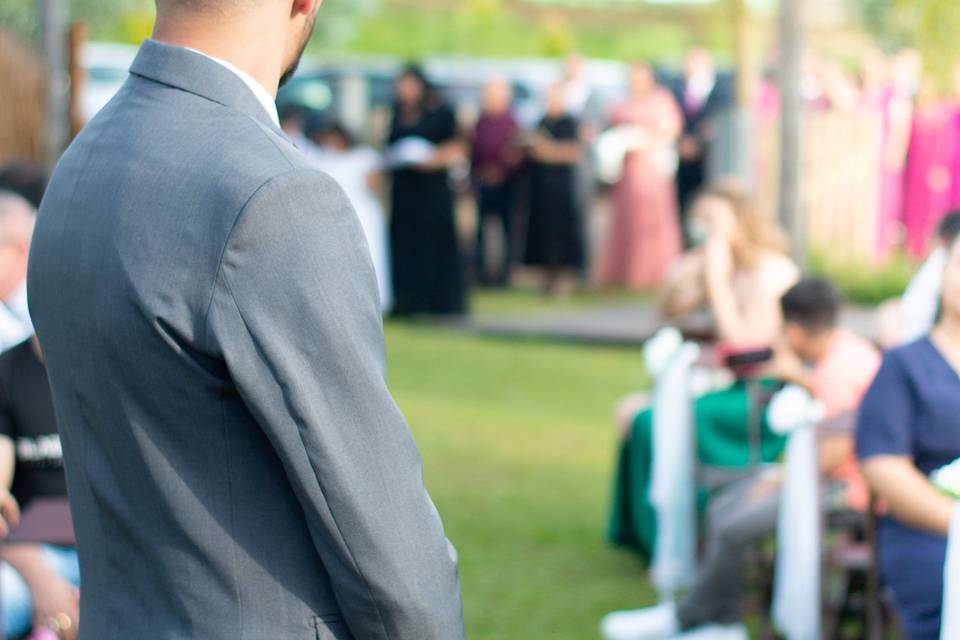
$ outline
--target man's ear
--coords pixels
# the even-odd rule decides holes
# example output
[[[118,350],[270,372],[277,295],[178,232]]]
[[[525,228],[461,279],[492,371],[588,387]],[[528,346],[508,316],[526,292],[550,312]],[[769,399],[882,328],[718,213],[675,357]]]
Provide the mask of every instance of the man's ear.
[[[317,10],[322,2],[322,0],[292,0],[291,7],[291,18],[295,18],[299,16],[310,16]]]

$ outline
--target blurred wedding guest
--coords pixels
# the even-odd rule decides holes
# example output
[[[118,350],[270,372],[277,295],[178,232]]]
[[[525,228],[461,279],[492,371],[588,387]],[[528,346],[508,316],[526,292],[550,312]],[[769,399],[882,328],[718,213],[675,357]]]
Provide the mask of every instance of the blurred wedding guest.
[[[279,110],[280,125],[282,130],[297,148],[308,152],[311,146],[310,142],[306,136],[307,122],[307,115],[304,109],[298,106],[292,105],[288,105]]]
[[[960,235],[960,212],[951,212],[942,219],[938,228],[931,253],[911,281],[900,302],[900,307],[903,326],[900,338],[901,343],[913,342],[928,334],[935,324],[940,305],[940,294],[944,269],[946,265],[949,249]]]
[[[713,489],[706,513],[704,555],[689,591],[675,604],[609,614],[602,623],[605,640],[652,640],[674,638],[712,638],[737,640],[749,637],[742,621],[748,551],[760,541],[776,532],[783,475],[781,466],[749,470]],[[774,368],[776,376],[804,387],[824,405],[830,425],[822,425],[818,439],[820,468],[837,500],[828,507],[834,510],[864,510],[869,502],[853,456],[852,419],[846,419],[855,411],[880,365],[880,355],[870,343],[838,326],[841,298],[829,281],[807,278],[790,289],[780,301],[784,322],[782,329],[783,347]]]
[[[0,479],[5,493],[8,487],[22,510],[27,510],[35,500],[44,498],[67,499],[67,493],[61,446],[49,384],[38,342],[34,337],[14,347],[0,356]],[[0,567],[0,595],[6,638],[19,638],[32,629],[51,628],[62,639],[76,639],[79,620],[79,567],[76,549],[47,545],[16,543],[3,545],[2,555],[4,562]]]
[[[592,91],[588,78],[586,60],[579,54],[573,53],[568,55],[564,61],[562,86],[563,84],[564,103],[565,111],[570,115],[578,119],[583,117],[584,113],[590,106]]]
[[[623,163],[623,175],[614,188],[612,219],[600,260],[598,280],[601,285],[624,285],[633,289],[644,290],[659,286],[682,250],[674,180],[676,168],[675,145],[682,129],[682,115],[671,93],[657,84],[653,69],[646,63],[635,63],[630,70],[630,97],[615,109],[612,119],[613,131],[630,139]]]
[[[342,125],[334,124],[320,129],[313,138],[309,152],[319,168],[335,179],[344,190],[351,202],[363,228],[377,277],[382,310],[388,313],[393,302],[385,215],[377,193],[381,182],[380,174],[381,160],[380,154],[370,147],[358,143],[352,134]]]
[[[446,104],[432,87],[419,67],[410,66],[401,73],[395,84],[395,104],[388,144],[395,150],[416,148],[415,159],[394,164],[392,172],[390,238],[394,292],[394,316],[429,315],[456,315],[464,313],[466,309],[462,258],[455,228],[454,194],[449,178],[449,170],[464,159],[465,152],[458,134],[454,111]]]
[[[922,73],[922,60],[917,52],[907,49],[897,53],[890,61],[890,85],[881,102],[882,116],[881,161],[877,243],[877,257],[883,259],[902,243],[904,238],[904,221],[905,173],[915,107],[914,103]]]
[[[943,215],[950,209],[953,192],[953,183],[958,177],[953,175],[954,157],[957,151],[957,144],[953,110],[941,97],[934,81],[929,77],[922,81],[917,98],[907,156],[904,213],[907,254],[917,260],[922,259],[926,252],[928,241]]]
[[[717,74],[710,52],[699,48],[688,52],[684,64],[684,79],[675,90],[675,96],[682,109],[684,118],[683,134],[678,146],[680,160],[676,177],[681,230],[686,234],[686,219],[694,197],[706,181],[706,167],[710,142],[714,137],[713,120],[727,105],[727,100],[718,84]]]
[[[0,191],[0,352],[18,344],[33,334],[33,328],[27,304],[27,265],[33,230],[36,218],[36,209],[26,200],[20,196],[8,191]]]
[[[882,366],[860,409],[857,431],[857,451],[867,483],[886,508],[878,529],[878,556],[881,573],[892,593],[905,640],[935,640],[939,638],[946,542],[951,516],[959,504],[942,493],[928,479],[932,472],[960,458],[960,327],[960,240],[956,240],[949,252],[943,276],[941,318],[927,337],[887,352]]]
[[[595,142],[598,134],[606,125],[606,116],[600,96],[595,92],[591,84],[587,60],[581,54],[573,52],[565,57],[562,74],[563,97],[566,113],[577,122],[579,139],[583,148],[588,150]],[[581,153],[575,166],[575,193],[577,200],[577,208],[583,235],[589,227],[589,220],[596,201],[597,189],[597,177],[594,163],[590,153]],[[585,252],[584,263],[588,260]]]
[[[581,215],[576,187],[576,166],[582,154],[577,121],[566,112],[562,85],[553,85],[546,92],[546,115],[537,129],[529,135],[527,142],[530,162],[529,175],[529,214],[526,238],[525,265],[540,268],[544,271],[544,291],[550,294],[569,294],[575,289],[580,272],[584,265],[584,241],[582,235]]]
[[[782,295],[799,279],[800,271],[788,254],[789,243],[784,233],[771,218],[759,212],[749,196],[732,185],[720,185],[705,189],[692,206],[690,231],[695,247],[684,254],[668,276],[661,295],[661,312],[667,319],[676,319],[699,310],[709,310],[717,340],[730,348],[747,349],[774,345],[778,337],[782,320],[779,301]]]
[[[514,217],[517,171],[522,159],[522,154],[518,146],[518,122],[511,108],[512,88],[505,79],[497,78],[487,82],[484,91],[483,110],[474,129],[471,153],[472,181],[476,193],[477,209],[477,236],[474,265],[478,282],[484,284],[507,285],[512,260]],[[497,264],[488,264],[486,239],[489,222],[494,222],[500,239],[500,259]]]
[[[13,161],[0,168],[0,191],[9,191],[19,195],[28,201],[35,209],[39,209],[46,187],[48,179],[48,172],[40,165],[30,161]]]

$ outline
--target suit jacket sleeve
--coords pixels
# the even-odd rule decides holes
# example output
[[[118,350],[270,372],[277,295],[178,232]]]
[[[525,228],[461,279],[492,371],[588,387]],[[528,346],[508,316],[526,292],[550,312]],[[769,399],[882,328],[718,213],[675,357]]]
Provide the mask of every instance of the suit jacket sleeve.
[[[464,636],[456,555],[445,537],[438,513],[423,485],[420,456],[406,424],[386,386],[382,325],[375,276],[361,228],[344,193],[328,176],[311,170],[294,170],[263,185],[241,212],[225,247],[208,317],[208,342],[222,355],[240,395],[275,447],[304,511],[318,554],[328,571],[342,612],[353,635],[359,639],[456,640]]]

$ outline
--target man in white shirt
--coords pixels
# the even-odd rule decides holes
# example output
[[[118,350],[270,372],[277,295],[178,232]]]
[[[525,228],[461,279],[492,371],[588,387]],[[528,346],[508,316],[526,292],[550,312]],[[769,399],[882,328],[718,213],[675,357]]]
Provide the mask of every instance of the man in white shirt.
[[[902,328],[901,341],[905,343],[912,342],[928,334],[935,323],[939,309],[941,282],[947,259],[947,249],[960,234],[960,212],[953,212],[945,215],[938,228],[936,240],[937,245],[911,281],[900,303]]]
[[[26,280],[28,259],[32,234],[36,218],[36,211],[30,203],[20,196],[8,191],[0,191],[0,353],[24,341],[34,333],[27,306]]]

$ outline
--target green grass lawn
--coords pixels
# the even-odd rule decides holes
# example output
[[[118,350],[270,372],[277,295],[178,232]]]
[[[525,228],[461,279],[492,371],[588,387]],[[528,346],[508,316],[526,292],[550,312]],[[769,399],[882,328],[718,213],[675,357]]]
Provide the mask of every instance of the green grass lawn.
[[[566,312],[588,309],[592,307],[612,306],[652,299],[652,294],[631,292],[623,290],[583,291],[569,297],[547,297],[535,291],[514,288],[506,290],[494,290],[477,292],[471,298],[471,313],[476,316],[514,315],[521,313]]]
[[[618,397],[646,383],[639,351],[485,339],[423,326],[389,324],[387,330],[391,388],[408,419],[423,454],[427,484],[444,519],[447,533],[459,550],[468,635],[473,640],[596,639],[599,618],[611,609],[640,606],[654,601],[639,562],[631,554],[611,548],[604,539],[615,444],[610,410]]]

